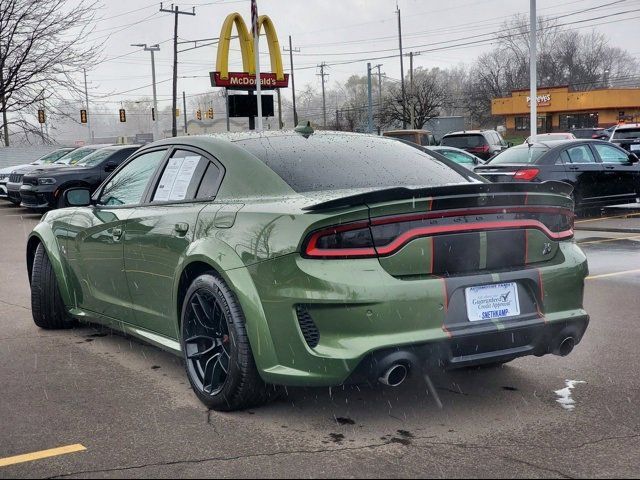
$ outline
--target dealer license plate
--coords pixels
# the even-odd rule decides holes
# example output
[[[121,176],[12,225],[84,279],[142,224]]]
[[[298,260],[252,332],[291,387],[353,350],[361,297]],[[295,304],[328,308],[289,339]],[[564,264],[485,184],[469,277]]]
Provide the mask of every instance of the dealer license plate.
[[[501,319],[520,315],[520,306],[519,302],[517,284],[513,282],[507,283],[478,286],[466,288],[465,292],[468,317],[470,321],[483,321],[495,319]]]

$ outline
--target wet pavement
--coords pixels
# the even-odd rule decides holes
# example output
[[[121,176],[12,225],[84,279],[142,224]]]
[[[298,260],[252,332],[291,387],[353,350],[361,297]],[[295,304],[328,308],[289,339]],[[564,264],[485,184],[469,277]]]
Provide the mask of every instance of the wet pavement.
[[[3,458],[69,445],[82,444],[87,450],[1,468],[0,478],[41,477],[336,477],[559,477],[636,477],[640,475],[640,348],[640,234],[629,230],[612,232],[596,230],[603,220],[575,234],[591,263],[585,302],[592,319],[584,340],[569,357],[521,358],[503,367],[467,370],[437,375],[432,378],[444,408],[439,409],[422,378],[414,378],[396,389],[341,388],[335,389],[290,389],[285,399],[263,408],[228,415],[207,411],[192,394],[179,359],[137,341],[89,327],[59,332],[39,331],[32,323],[23,250],[25,238],[39,216],[0,203],[0,309],[3,327],[0,336],[0,466]],[[614,220],[629,225],[634,217]]]

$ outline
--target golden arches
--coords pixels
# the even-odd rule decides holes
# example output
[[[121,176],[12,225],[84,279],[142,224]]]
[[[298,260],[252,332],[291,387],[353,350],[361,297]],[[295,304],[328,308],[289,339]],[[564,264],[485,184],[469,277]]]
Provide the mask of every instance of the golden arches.
[[[254,75],[256,74],[255,62],[254,41],[253,36],[249,31],[246,24],[239,13],[234,13],[227,16],[222,26],[217,54],[216,67],[216,71],[220,73],[220,78],[225,80],[229,78],[229,55],[233,24],[235,24],[238,34],[241,50],[244,71]],[[269,49],[271,65],[271,69],[276,75],[277,80],[285,80],[284,72],[281,53],[278,38],[272,21],[267,15],[261,15],[258,19],[258,29],[260,33],[264,27],[264,32],[267,39]]]

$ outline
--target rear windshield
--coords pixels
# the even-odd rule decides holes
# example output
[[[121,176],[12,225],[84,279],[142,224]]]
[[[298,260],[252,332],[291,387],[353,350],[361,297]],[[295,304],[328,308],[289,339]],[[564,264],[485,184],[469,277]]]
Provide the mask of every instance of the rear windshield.
[[[633,139],[640,138],[640,128],[630,128],[626,129],[615,130],[613,138],[616,139]]]
[[[524,146],[522,147],[516,147],[505,150],[490,160],[490,164],[496,164],[519,163],[524,164],[529,163],[533,163],[550,149],[543,147],[530,147]]]
[[[604,130],[587,129],[585,130],[572,130],[571,133],[573,133],[576,138],[584,139],[591,138],[594,134],[598,134],[602,132]]]
[[[422,150],[405,143],[385,138],[353,135],[311,135],[308,139],[301,135],[285,135],[276,137],[263,137],[240,140],[235,143],[253,154],[274,171],[297,192],[362,188],[379,188],[413,186],[438,186],[483,181],[474,174],[455,170],[444,162],[436,159]]]
[[[477,134],[464,134],[460,135],[446,136],[442,139],[441,144],[442,145],[465,149],[483,146],[488,144],[483,135]]]
[[[60,164],[73,165],[83,158],[91,154],[97,150],[96,148],[88,147],[84,147],[73,151],[65,155],[54,163]]]

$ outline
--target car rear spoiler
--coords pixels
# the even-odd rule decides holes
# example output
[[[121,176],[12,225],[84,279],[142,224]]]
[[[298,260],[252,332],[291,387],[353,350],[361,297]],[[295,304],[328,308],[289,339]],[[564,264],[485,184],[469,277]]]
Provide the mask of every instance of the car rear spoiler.
[[[326,201],[302,208],[306,211],[321,211],[398,200],[431,197],[437,197],[455,195],[468,195],[518,193],[542,193],[559,195],[570,197],[574,187],[564,182],[549,181],[540,183],[483,183],[450,185],[437,187],[417,188],[395,187],[367,192]]]

